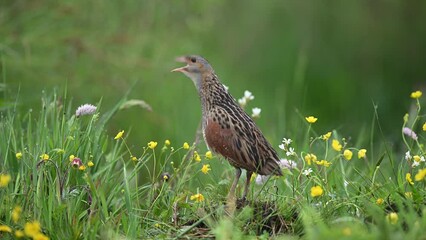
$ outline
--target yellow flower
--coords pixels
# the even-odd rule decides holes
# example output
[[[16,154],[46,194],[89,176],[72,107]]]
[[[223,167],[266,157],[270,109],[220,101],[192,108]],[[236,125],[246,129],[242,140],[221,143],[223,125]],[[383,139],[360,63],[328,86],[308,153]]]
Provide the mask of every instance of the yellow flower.
[[[183,145],[183,149],[188,150],[190,147],[188,143],[186,141]]]
[[[78,169],[81,171],[83,171],[87,168],[86,167],[85,165],[81,165]]]
[[[131,156],[131,160],[133,161],[137,161],[137,158],[135,156]]]
[[[18,152],[17,154],[16,152],[16,157],[19,161],[21,159],[23,155],[22,152]]]
[[[321,136],[321,140],[322,138],[325,142],[326,141],[331,137],[332,133],[333,132],[327,132],[327,133]]]
[[[170,177],[166,174],[163,175],[163,180],[167,181],[169,178]]]
[[[24,228],[24,232],[26,236],[34,238],[39,232],[40,234],[41,229],[40,224],[38,221],[32,221],[34,222],[29,222],[25,223]]]
[[[411,98],[416,99],[420,98],[422,96],[422,92],[418,90],[419,91],[412,92],[410,96]]]
[[[406,180],[410,185],[414,185],[414,183],[411,177],[411,173],[406,173]]]
[[[49,240],[49,238],[45,235],[42,233],[37,233],[33,238],[33,240]]]
[[[70,155],[69,158],[70,163],[71,162],[76,158],[75,155]]]
[[[148,147],[151,149],[153,149],[157,146],[157,142],[151,141],[148,143]]]
[[[114,139],[115,140],[122,138],[124,133],[124,130],[123,130],[119,132],[118,132]]]
[[[311,162],[316,162],[317,160],[317,159],[316,155],[312,154],[307,154],[304,158],[306,163],[309,165],[311,165]]]
[[[87,165],[89,166],[87,167],[93,167],[94,165],[95,164],[91,161],[89,161]]]
[[[405,196],[408,198],[412,198],[412,192],[405,192]]]
[[[352,233],[351,228],[347,227],[345,227],[342,231],[342,233],[346,236],[350,236]]]
[[[41,159],[45,161],[49,160],[49,155],[47,154],[42,154],[40,157]]]
[[[365,158],[367,150],[365,149],[360,149],[358,152],[358,158],[360,159],[361,158]]]
[[[256,179],[257,175],[258,174],[254,173],[251,175],[250,182],[252,182]]]
[[[12,211],[12,215],[11,213],[12,219],[12,220],[15,224],[16,223],[19,221],[20,215],[22,211],[22,208],[19,206],[15,206],[13,210]]]
[[[21,238],[25,236],[23,231],[21,230],[16,230],[15,233],[15,237],[17,238]]]
[[[328,160],[322,160],[314,162],[318,165],[328,167],[333,163],[326,161]]]
[[[166,146],[170,146],[171,144],[170,140],[166,139],[168,140],[165,140],[165,144]]]
[[[338,140],[334,139],[333,139],[332,143],[332,147],[335,151],[339,151],[338,152],[342,150],[342,146]]]
[[[426,122],[425,122],[422,127],[422,130],[425,131],[426,131]]]
[[[212,159],[213,156],[211,151],[207,151],[205,154],[205,157],[208,159]]]
[[[190,200],[194,200],[196,202],[201,202],[205,200],[203,195],[201,193],[197,193],[197,194],[191,196],[190,199]]]
[[[343,154],[343,155],[345,158],[345,159],[349,161],[349,159],[350,161],[353,155],[352,151],[351,151],[347,149],[346,149]]]
[[[308,116],[310,117],[305,117],[306,121],[311,124],[314,123],[319,119],[313,116]]]
[[[419,155],[414,155],[413,157],[414,161],[419,162],[420,162],[421,158]]]
[[[209,164],[204,164],[201,170],[204,174],[207,174],[211,169]]]
[[[0,174],[0,187],[6,187],[10,181],[11,180],[11,176],[8,174]]]
[[[392,224],[396,224],[398,221],[398,217],[397,213],[393,212],[389,213],[386,217],[387,221],[391,223]]]
[[[322,188],[320,187],[322,186],[315,186],[311,188],[311,196],[313,197],[317,197],[323,195],[323,191],[324,192]]]
[[[5,225],[0,225],[0,232],[7,232],[11,233],[12,231],[12,230],[9,226]]]
[[[420,181],[424,179],[426,175],[426,168],[419,170],[417,174],[415,176],[415,181]]]
[[[193,158],[195,161],[200,162],[201,160],[201,158],[197,151],[194,151]]]
[[[378,205],[382,205],[384,203],[384,199],[383,198],[379,198],[376,200],[376,204]]]
[[[154,226],[154,227],[159,228],[160,228],[160,224],[159,223],[155,223]]]

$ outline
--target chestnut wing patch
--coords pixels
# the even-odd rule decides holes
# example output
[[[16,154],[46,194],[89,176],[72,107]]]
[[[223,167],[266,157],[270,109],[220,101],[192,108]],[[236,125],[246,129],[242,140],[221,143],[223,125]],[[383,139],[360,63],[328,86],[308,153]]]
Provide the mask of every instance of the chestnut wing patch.
[[[257,172],[256,160],[246,152],[247,146],[247,142],[243,140],[233,128],[222,128],[220,124],[214,121],[208,120],[205,129],[205,136],[206,142],[210,149],[215,152],[220,154],[228,160],[232,166],[239,168],[243,168],[255,172]]]
[[[279,159],[275,151],[270,145],[250,117],[244,111],[229,111],[225,108],[217,108],[212,115],[208,116],[204,130],[204,134],[206,142],[210,149],[226,158],[233,167],[241,168],[264,175],[274,174],[281,175],[280,169],[277,163]]]
[[[207,144],[211,150],[215,152],[220,154],[229,160],[233,161],[236,157],[235,151],[232,146],[232,139],[234,138],[233,133],[231,129],[223,129],[220,124],[212,120],[208,120],[205,129],[205,137]]]

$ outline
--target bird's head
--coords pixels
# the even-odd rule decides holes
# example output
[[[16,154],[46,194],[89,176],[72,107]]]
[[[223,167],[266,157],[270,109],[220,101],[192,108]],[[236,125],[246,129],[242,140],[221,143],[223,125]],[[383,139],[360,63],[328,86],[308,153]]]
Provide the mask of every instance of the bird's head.
[[[209,63],[203,58],[199,56],[195,55],[189,55],[187,56],[183,56],[176,58],[176,61],[186,63],[187,65],[183,67],[177,68],[172,70],[172,72],[181,72],[183,73],[193,81],[197,88],[199,88],[204,76],[208,75],[213,73],[213,70]]]

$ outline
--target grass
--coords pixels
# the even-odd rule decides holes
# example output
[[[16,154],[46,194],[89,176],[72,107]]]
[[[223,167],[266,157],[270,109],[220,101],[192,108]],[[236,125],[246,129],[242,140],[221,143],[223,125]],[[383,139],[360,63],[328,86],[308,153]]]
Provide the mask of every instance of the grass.
[[[20,234],[37,239],[108,239],[197,238],[240,239],[293,238],[316,239],[323,238],[422,239],[425,186],[419,171],[425,163],[412,167],[415,160],[425,156],[423,124],[426,118],[419,101],[405,97],[410,90],[420,87],[426,75],[423,58],[425,36],[421,3],[404,1],[380,2],[309,2],[207,1],[185,1],[163,2],[130,0],[121,2],[94,1],[5,0],[0,5],[0,72],[0,130],[0,239],[10,239]],[[235,97],[247,88],[254,91],[256,106],[262,108],[262,117],[256,121],[280,155],[297,163],[297,168],[285,171],[285,177],[253,181],[248,202],[238,201],[234,217],[225,217],[224,203],[235,171],[219,155],[209,159],[205,156],[206,148],[195,130],[199,121],[199,104],[193,85],[182,76],[178,77],[168,71],[178,66],[173,60],[176,56],[189,53],[200,54],[208,59]],[[77,106],[86,102],[97,103],[95,115],[75,116]],[[406,126],[419,134],[416,141],[400,132]],[[284,136],[294,141],[282,151],[277,147]],[[39,92],[59,86],[61,92],[65,84],[67,89],[60,94],[47,90],[40,99]],[[319,118],[318,122],[309,124],[304,120],[308,112]],[[338,140],[343,149],[336,152],[332,146],[333,139]],[[308,164],[307,154],[314,154],[319,162]],[[359,149],[367,149],[366,157],[358,159]],[[344,150],[352,151],[352,160],[346,160]],[[320,137],[330,131],[332,135],[326,142]],[[204,174],[201,169],[208,164],[211,170]],[[407,173],[411,174],[413,186],[406,180]],[[114,140],[115,134],[124,130],[123,136]],[[286,156],[292,147],[297,155]],[[409,112],[409,117],[402,122],[404,112]],[[237,189],[241,196],[243,179]],[[313,171],[307,176],[303,175],[310,167]],[[412,159],[404,159],[408,150]],[[20,92],[20,98],[14,99],[15,92]],[[120,100],[129,88],[134,89]],[[373,109],[367,110],[373,101]]]
[[[224,203],[234,172],[227,162],[215,155],[211,158],[203,153],[203,142],[196,141],[192,144],[166,142],[168,136],[161,140],[149,140],[136,146],[128,145],[126,138],[133,133],[124,126],[117,130],[117,136],[109,136],[105,129],[112,117],[120,112],[121,107],[130,105],[126,96],[111,109],[103,109],[99,102],[95,113],[77,117],[66,92],[61,95],[45,93],[42,97],[42,105],[39,114],[31,110],[17,111],[18,98],[14,106],[3,112],[0,124],[2,139],[0,143],[0,238],[12,239],[21,234],[34,239],[123,239],[176,238],[267,239],[271,237],[281,239],[323,239],[327,238],[364,239],[422,239],[426,224],[424,198],[425,194],[424,171],[424,133],[419,134],[415,141],[412,135],[401,134],[400,143],[390,144],[383,138],[383,146],[374,146],[376,154],[368,147],[354,145],[357,139],[345,139],[340,132],[324,130],[315,128],[315,123],[307,123],[304,118],[299,119],[307,126],[298,133],[305,138],[301,142],[283,143],[279,154],[298,166],[284,169],[284,177],[253,178],[248,201],[238,201],[235,213],[229,217],[225,212]],[[404,117],[403,127],[421,131],[423,118],[420,101],[417,97],[413,103],[418,111]],[[366,155],[358,157],[359,149],[366,149]],[[242,179],[237,190],[241,195],[243,183]],[[405,160],[405,151],[409,151],[410,158]],[[301,136],[285,136],[296,140]],[[401,146],[401,150],[397,152],[393,146]],[[374,124],[380,127],[379,116]],[[211,170],[201,169],[208,164]],[[420,166],[411,166],[417,160]]]

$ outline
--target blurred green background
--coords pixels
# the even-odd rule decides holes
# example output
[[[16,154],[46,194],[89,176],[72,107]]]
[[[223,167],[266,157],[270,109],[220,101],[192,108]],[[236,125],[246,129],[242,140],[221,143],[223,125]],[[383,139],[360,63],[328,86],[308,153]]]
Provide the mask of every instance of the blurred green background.
[[[426,1],[373,1],[316,1],[229,1],[219,0],[197,1],[101,1],[1,0],[0,5],[0,32],[1,82],[6,83],[3,100],[13,99],[20,88],[21,109],[40,108],[41,91],[51,92],[56,87],[61,94],[66,86],[75,106],[87,103],[95,104],[103,98],[102,111],[110,108],[137,82],[131,90],[130,98],[143,99],[153,107],[153,113],[136,107],[121,111],[109,126],[112,135],[122,129],[132,129],[131,142],[136,146],[141,146],[152,140],[162,141],[167,138],[179,145],[184,141],[192,142],[201,114],[198,97],[192,82],[181,74],[169,72],[182,64],[174,62],[174,57],[185,54],[199,54],[208,59],[223,82],[235,98],[240,98],[245,90],[252,91],[256,99],[246,108],[262,107],[262,117],[256,122],[275,146],[286,136],[300,136],[300,126],[305,124],[301,116],[313,115],[319,118],[314,128],[321,134],[337,127],[343,135],[357,137],[361,131],[369,131],[374,113],[373,103],[377,104],[379,115],[385,135],[399,137],[403,114],[408,111],[411,101],[409,95],[411,91],[425,88],[426,72],[425,62],[426,44]]]

